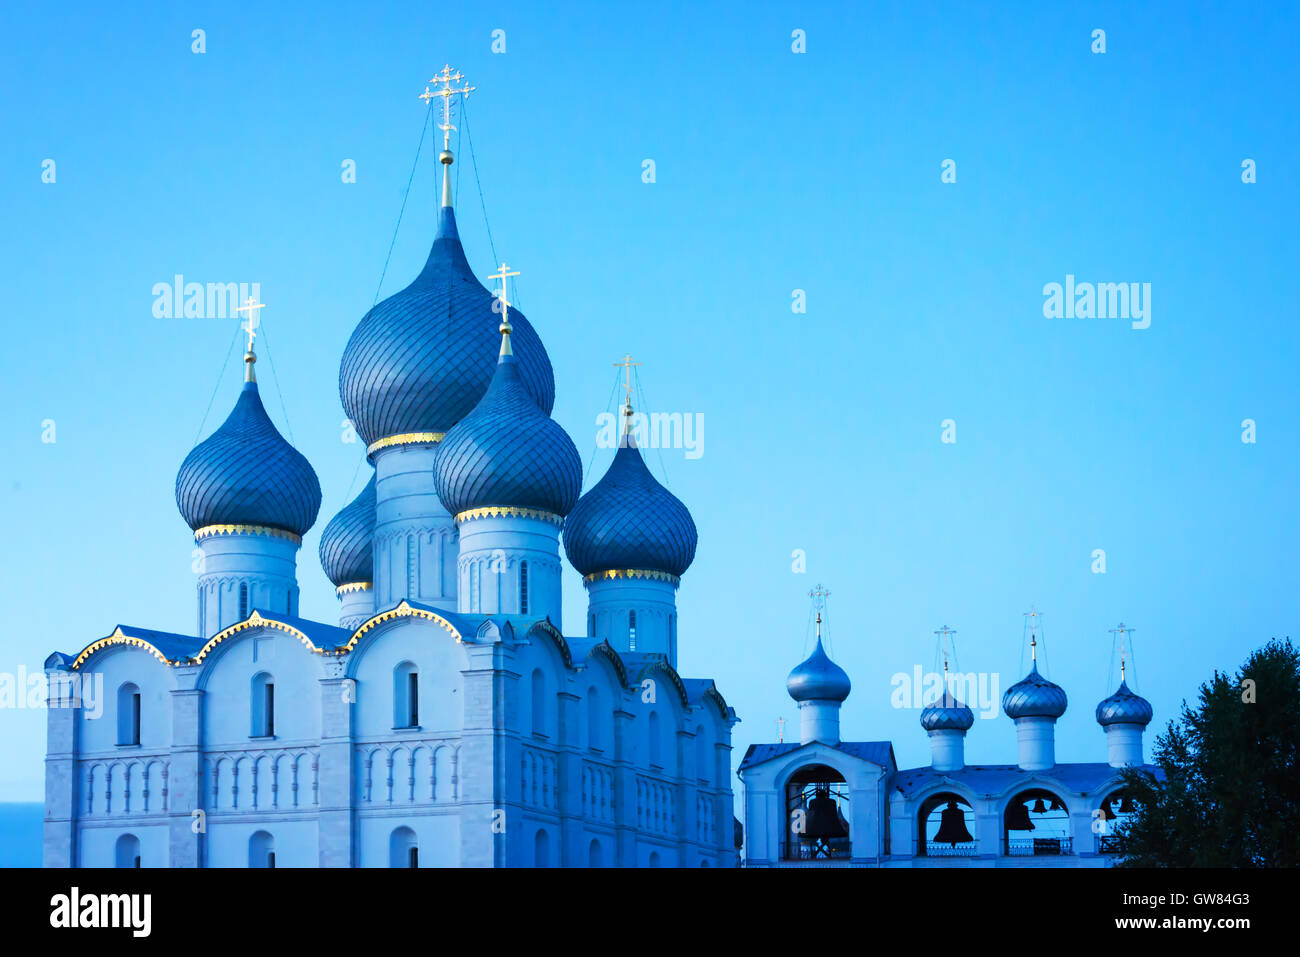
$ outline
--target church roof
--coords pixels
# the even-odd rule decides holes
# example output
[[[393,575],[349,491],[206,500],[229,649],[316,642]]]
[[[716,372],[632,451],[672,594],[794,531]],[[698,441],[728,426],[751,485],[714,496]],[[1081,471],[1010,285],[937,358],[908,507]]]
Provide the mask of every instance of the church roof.
[[[224,423],[187,455],[176,477],[175,490],[177,505],[185,521],[194,530],[213,525],[259,525],[303,535],[315,522],[322,500],[318,479],[309,462],[279,434],[263,407],[255,381],[244,384],[236,404]]]
[[[846,672],[828,657],[825,651],[819,634],[814,651],[808,658],[793,669],[787,679],[787,690],[791,698],[799,702],[814,700],[843,702],[850,695],[851,683]]]
[[[693,561],[698,540],[697,529],[686,506],[658,482],[649,471],[631,435],[627,435],[615,455],[612,464],[601,480],[576,503],[565,524],[563,538],[565,551],[572,565],[584,576],[612,570],[650,570],[680,577]]]
[[[322,534],[318,551],[325,575],[337,587],[348,583],[373,581],[373,540],[376,518],[376,480],[373,472],[369,481],[361,492],[329,521]]]
[[[434,471],[440,501],[453,516],[476,508],[505,507],[533,509],[563,517],[573,508],[581,491],[582,465],[579,453],[565,430],[540,408],[524,383],[521,360],[510,353],[512,333],[507,332],[495,373],[481,401],[447,433],[437,450]]]
[[[1134,724],[1145,726],[1151,721],[1153,714],[1152,706],[1148,701],[1130,690],[1124,679],[1116,692],[1099,703],[1096,709],[1096,721],[1104,727],[1114,724]]]
[[[891,741],[872,741],[870,742],[841,742],[837,745],[829,745],[815,742],[885,768],[892,768],[896,766]],[[778,757],[789,754],[806,746],[799,742],[783,742],[750,745],[738,769],[741,770],[764,763]]]
[[[437,232],[424,269],[409,286],[372,307],[361,320],[346,346],[340,368],[339,387],[343,408],[366,443],[396,435],[415,433],[445,434],[474,408],[492,380],[498,341],[496,297],[474,277],[461,244],[452,207],[441,209]],[[520,357],[520,381],[548,416],[555,402],[553,370],[539,336],[520,311],[510,310]]]

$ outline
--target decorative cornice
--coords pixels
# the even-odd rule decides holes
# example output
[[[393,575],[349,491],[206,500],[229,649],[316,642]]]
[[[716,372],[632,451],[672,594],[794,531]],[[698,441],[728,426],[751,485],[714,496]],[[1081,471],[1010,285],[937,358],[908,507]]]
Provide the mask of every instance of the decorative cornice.
[[[451,622],[434,612],[425,609],[413,607],[404,599],[393,609],[375,615],[360,625],[346,645],[332,653],[342,655],[350,652],[365,633],[380,624],[398,617],[419,617],[436,623],[454,637],[458,643],[463,641],[462,635]]]
[[[360,591],[367,591],[373,589],[373,583],[369,581],[359,581],[355,582],[350,582],[337,586],[336,591],[336,595],[341,598],[345,594]]]
[[[680,577],[671,574],[655,570],[639,569],[612,569],[594,573],[584,576],[584,583],[588,585],[596,581],[622,578],[633,579],[638,578],[668,582],[676,588],[680,582]]]
[[[543,510],[522,507],[502,506],[487,506],[468,510],[461,512],[455,516],[455,524],[491,517],[516,517],[529,518],[547,522],[561,528],[564,521],[563,517]]]
[[[240,534],[261,535],[286,539],[297,545],[301,545],[301,536],[289,531],[268,526],[248,524],[214,524],[201,527],[193,532],[196,542],[210,537]]]
[[[414,432],[392,435],[377,440],[367,446],[367,455],[372,455],[381,449],[403,445],[422,444],[438,444],[444,437],[446,433],[436,432]]]
[[[232,625],[213,636],[193,658],[194,662],[201,662],[211,650],[228,638],[240,631],[255,627],[266,627],[285,632],[295,637],[313,653],[324,654],[324,649],[319,648],[305,633],[285,623],[261,616],[255,609],[247,620]]]
[[[123,631],[119,625],[112,634],[101,639],[86,647],[70,665],[70,670],[78,670],[83,663],[97,651],[112,645],[127,645],[141,648],[145,650],[165,665],[178,666],[186,662],[174,661],[170,659],[156,647],[144,639],[127,635]]]

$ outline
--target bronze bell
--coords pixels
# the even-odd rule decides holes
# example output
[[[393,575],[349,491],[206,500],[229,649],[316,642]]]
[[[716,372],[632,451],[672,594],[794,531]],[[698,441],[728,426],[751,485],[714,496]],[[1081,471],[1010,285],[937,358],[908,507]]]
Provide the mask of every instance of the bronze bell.
[[[1025,831],[1034,830],[1035,826],[1029,817],[1028,807],[1023,803],[1017,802],[1009,806],[1007,814],[1006,830],[1020,830]]]
[[[955,800],[949,800],[946,808],[942,811],[940,827],[934,839],[935,843],[948,843],[955,847],[959,843],[971,843],[974,839],[964,824],[964,814]]]
[[[1044,814],[1048,809],[1044,804],[1043,800],[1040,796],[1035,802],[1034,806],[1032,807],[1031,812],[1035,814]]]
[[[805,831],[802,836],[806,840],[824,840],[846,837],[846,831],[841,821],[835,801],[830,795],[829,788],[819,786],[814,797],[809,801]]]

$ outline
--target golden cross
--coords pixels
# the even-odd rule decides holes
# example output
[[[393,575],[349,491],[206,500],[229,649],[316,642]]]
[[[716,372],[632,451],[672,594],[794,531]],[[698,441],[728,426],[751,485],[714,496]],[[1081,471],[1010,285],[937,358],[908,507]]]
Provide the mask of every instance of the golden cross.
[[[249,297],[243,306],[237,307],[236,313],[248,312],[250,318],[240,326],[248,333],[248,352],[252,353],[256,328],[261,324],[256,310],[266,307],[264,303],[259,303],[255,297]]]
[[[1126,636],[1136,630],[1127,626],[1121,621],[1117,627],[1109,630],[1112,635],[1118,635],[1121,655],[1121,680],[1124,680],[1127,646]]]
[[[445,65],[442,71],[434,75],[428,82],[436,85],[441,83],[441,89],[430,90],[426,85],[426,92],[419,96],[427,102],[434,96],[443,96],[443,123],[438,125],[444,132],[444,151],[448,148],[450,131],[457,128],[450,123],[451,97],[458,95],[466,97],[477,88],[467,85],[457,88],[456,84],[465,78],[459,71],[453,73],[449,65]]]
[[[502,317],[502,331],[509,331],[508,312],[509,303],[506,293],[506,279],[510,277],[520,275],[519,271],[509,271],[508,267],[503,261],[498,272],[489,276],[488,279],[499,279],[501,283],[501,289],[497,298],[501,305]]]
[[[616,367],[623,367],[625,371],[626,404],[629,409],[631,406],[632,385],[631,382],[631,371],[632,367],[641,365],[643,363],[633,361],[631,355],[626,353],[623,362],[612,364]]]
[[[825,599],[830,596],[831,592],[825,588],[819,583],[807,594],[814,599],[814,605],[820,615],[820,610],[825,607]]]

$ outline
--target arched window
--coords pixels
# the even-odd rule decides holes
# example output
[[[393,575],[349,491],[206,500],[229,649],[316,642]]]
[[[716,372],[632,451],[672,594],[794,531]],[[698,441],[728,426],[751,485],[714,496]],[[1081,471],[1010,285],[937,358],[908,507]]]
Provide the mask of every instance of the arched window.
[[[249,840],[249,868],[275,868],[275,860],[274,841],[272,835],[265,831],[259,830],[252,834]]]
[[[657,712],[651,710],[648,721],[648,741],[649,763],[653,766],[662,767],[663,762],[662,753],[660,719]]]
[[[590,842],[589,849],[589,867],[594,868],[600,868],[604,866],[603,861],[603,851],[599,840],[594,839]]]
[[[1117,830],[1131,820],[1137,809],[1128,792],[1121,788],[1111,792],[1103,799],[1094,815],[1093,829],[1097,836],[1097,851],[1101,854],[1112,854],[1118,851]]]
[[[528,565],[527,561],[521,561],[519,569],[520,614],[526,615],[529,611],[529,586]]]
[[[586,701],[587,719],[588,748],[592,750],[601,750],[603,746],[602,727],[603,718],[599,693],[596,687],[592,686],[588,689]]]
[[[274,681],[271,675],[265,672],[260,672],[252,678],[250,690],[251,737],[274,737]]]
[[[661,868],[661,861],[658,852],[651,852],[648,861],[648,866],[651,868]]]
[[[419,691],[418,670],[414,664],[408,661],[403,661],[394,668],[394,728],[414,728],[419,726]]]
[[[945,792],[933,795],[925,799],[918,810],[917,855],[931,857],[969,857],[977,854],[975,813],[967,799],[958,794]]]
[[[393,830],[390,839],[390,868],[419,868],[418,844],[415,833],[410,827],[401,826]]]
[[[141,859],[140,842],[136,836],[128,833],[118,837],[115,846],[115,866],[122,869],[141,868]]]
[[[118,744],[125,746],[138,746],[141,742],[141,696],[138,686],[129,682],[122,685],[118,691],[117,707],[118,731]]]
[[[534,862],[534,866],[540,868],[550,867],[549,842],[549,835],[545,829],[539,829],[536,833],[534,843],[535,858]]]
[[[629,651],[636,651],[636,612],[633,610],[629,612]]]
[[[849,824],[851,813],[849,792],[844,777],[836,770],[825,765],[813,764],[799,769],[790,778],[786,786],[786,832],[784,838],[784,860],[844,859],[851,856],[851,838]]]
[[[239,620],[245,620],[249,615],[249,588],[248,583],[244,582],[239,585]]]
[[[1009,802],[1004,812],[1003,840],[1005,854],[1009,856],[1058,856],[1072,853],[1071,829],[1068,810],[1063,802],[1052,792],[1042,789],[1029,789],[1018,794]]]
[[[531,681],[531,728],[533,735],[546,735],[546,700],[545,677],[542,671],[539,667],[532,672]]]

